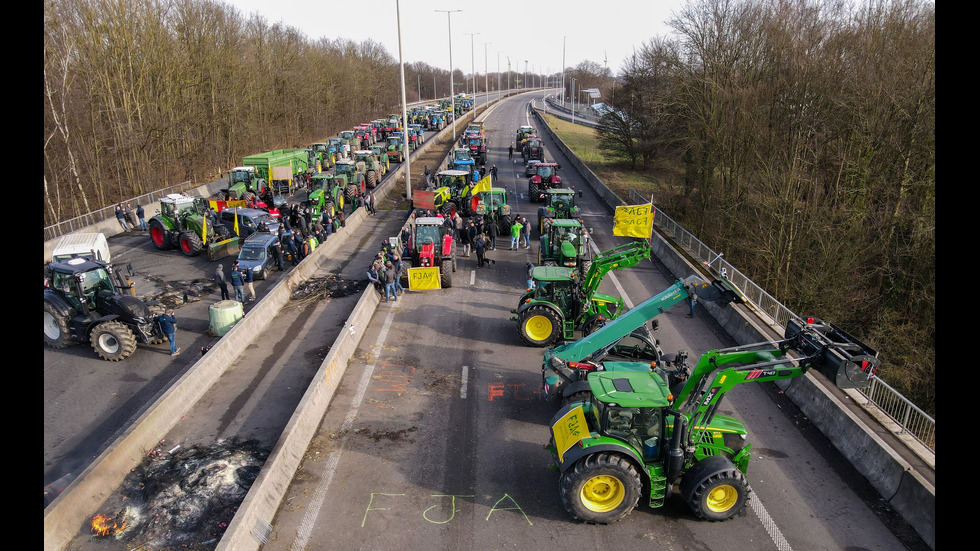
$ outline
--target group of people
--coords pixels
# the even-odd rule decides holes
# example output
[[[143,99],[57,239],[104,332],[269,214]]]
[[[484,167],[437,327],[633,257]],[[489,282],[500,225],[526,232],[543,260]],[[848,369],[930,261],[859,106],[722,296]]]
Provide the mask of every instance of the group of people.
[[[147,226],[144,209],[141,204],[137,204],[136,209],[133,209],[128,202],[124,203],[120,202],[115,207],[115,214],[117,221],[124,232],[128,232],[133,229],[137,228],[142,231],[148,230]]]
[[[373,284],[385,302],[392,300],[397,301],[399,296],[405,293],[401,281],[404,268],[400,252],[395,250],[386,239],[366,272],[369,282]]]
[[[515,215],[510,230],[511,241],[510,250],[513,250],[522,248],[529,249],[530,231],[530,225],[526,217]]]
[[[252,269],[246,266],[241,266],[237,259],[233,264],[230,272],[226,277],[223,266],[219,263],[216,267],[214,273],[214,277],[218,284],[220,290],[221,300],[230,300],[228,288],[228,283],[231,283],[235,294],[235,300],[242,303],[246,302],[245,297],[245,290],[249,292],[248,302],[256,301],[256,295],[253,283],[254,279]]]

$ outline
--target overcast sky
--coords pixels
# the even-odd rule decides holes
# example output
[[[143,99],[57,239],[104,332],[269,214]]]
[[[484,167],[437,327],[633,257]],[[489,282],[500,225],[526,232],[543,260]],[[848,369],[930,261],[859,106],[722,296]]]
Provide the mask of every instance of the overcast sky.
[[[452,67],[467,73],[497,72],[508,70],[508,57],[513,70],[523,72],[526,59],[528,71],[543,74],[560,72],[563,65],[571,68],[586,60],[605,65],[616,75],[634,49],[655,36],[666,36],[670,32],[665,23],[685,0],[666,0],[586,2],[579,0],[497,1],[399,0],[403,60],[407,63],[421,61],[445,70],[450,69],[449,26],[452,30]],[[399,57],[396,0],[319,0],[220,0],[237,8],[246,16],[258,12],[269,25],[280,23],[297,29],[311,38],[347,38],[358,42],[371,39],[383,45],[396,61]],[[462,10],[447,15],[446,10]]]

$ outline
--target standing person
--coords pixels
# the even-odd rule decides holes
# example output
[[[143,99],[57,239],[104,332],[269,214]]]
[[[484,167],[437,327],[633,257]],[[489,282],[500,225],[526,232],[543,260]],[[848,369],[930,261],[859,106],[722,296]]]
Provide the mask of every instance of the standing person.
[[[529,249],[529,242],[530,226],[526,217],[522,217],[521,222],[522,226],[521,231],[521,240],[523,240],[525,245],[524,249]]]
[[[139,222],[139,226],[142,231],[146,231],[148,228],[145,218],[145,212],[142,204],[137,204],[136,214]]]
[[[221,300],[229,300],[229,294],[227,284],[227,280],[222,266],[219,262],[215,268],[214,275],[215,279],[219,287]]]
[[[235,300],[243,303],[245,302],[243,289],[244,281],[243,276],[240,270],[238,261],[235,261],[230,272],[230,278],[233,288],[235,296]]]
[[[491,169],[490,171],[492,179],[491,182],[496,184],[497,180],[497,172],[498,174],[497,168],[495,164],[493,164]]]
[[[125,208],[126,214],[129,222],[134,229],[139,226],[139,222],[136,215],[135,211],[131,207],[129,203],[126,203]]]
[[[477,236],[481,234],[478,227],[475,222],[471,219],[469,223],[469,227],[465,230],[468,235],[468,241],[470,245],[470,250],[474,250],[475,245]]]
[[[508,149],[508,159],[513,159],[513,153],[514,149],[513,145],[510,145]]]
[[[254,277],[253,276],[253,271],[251,267],[246,266],[242,270],[245,286],[249,292],[249,302],[253,302],[256,298],[256,295],[253,284]]]
[[[165,313],[155,317],[154,319],[159,323],[162,330],[170,343],[171,348],[170,353],[171,356],[175,356],[179,354],[180,348],[176,346],[176,338],[175,336],[177,321],[174,315],[174,310],[171,308],[167,308]]]
[[[366,272],[367,278],[375,288],[379,295],[384,295],[384,286],[380,279],[376,264],[372,263],[368,268]]]
[[[394,300],[398,301],[398,298],[395,287],[396,273],[393,264],[389,261],[385,263],[385,302],[389,301],[389,296],[394,297]]]
[[[395,270],[395,290],[398,295],[404,295],[404,289],[401,283],[401,278],[403,274],[403,264],[400,255],[397,253],[393,253],[393,263]]]
[[[535,287],[534,281],[532,275],[533,269],[534,267],[532,263],[526,261],[526,268],[527,288],[532,291]]]
[[[469,257],[471,248],[471,241],[469,231],[469,227],[465,227],[459,231],[459,240],[462,245],[464,257]],[[472,226],[472,221],[470,221],[469,225]]]
[[[284,254],[282,249],[282,245],[280,239],[275,239],[272,244],[272,252],[273,258],[276,263],[278,271],[282,272],[284,269]]]
[[[482,268],[485,262],[484,260],[485,248],[486,242],[482,233],[477,234],[474,240],[474,246],[478,261],[478,268]]]
[[[510,250],[514,250],[519,247],[519,241],[521,233],[522,227],[520,220],[520,218],[515,216],[514,222],[511,227],[510,231],[511,233],[511,243]]]
[[[117,221],[123,230],[124,232],[128,232],[129,228],[128,224],[126,220],[125,213],[122,203],[118,203],[115,208],[115,214]]]
[[[498,234],[498,225],[496,220],[490,220],[487,225],[487,232],[489,237],[488,244],[488,248],[491,250],[495,250],[496,245],[496,241]]]

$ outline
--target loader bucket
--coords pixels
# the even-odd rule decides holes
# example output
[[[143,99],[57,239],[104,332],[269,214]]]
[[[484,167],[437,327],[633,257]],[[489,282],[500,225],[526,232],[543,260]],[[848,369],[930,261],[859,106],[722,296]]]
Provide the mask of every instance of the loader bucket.
[[[788,321],[785,336],[788,338],[800,334],[800,350],[808,356],[814,356],[813,365],[841,389],[866,388],[870,383],[871,378],[875,376],[880,361],[875,350],[833,324],[824,322],[818,318],[812,318]]]
[[[222,241],[214,242],[208,244],[208,256],[211,261],[226,257],[226,256],[237,255],[240,250],[240,238],[237,236]]]

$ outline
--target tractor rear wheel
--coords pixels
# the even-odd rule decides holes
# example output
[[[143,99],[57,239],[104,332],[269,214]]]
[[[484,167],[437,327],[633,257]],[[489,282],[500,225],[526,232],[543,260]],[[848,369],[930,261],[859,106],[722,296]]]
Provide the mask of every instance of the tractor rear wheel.
[[[98,325],[91,331],[90,338],[92,347],[99,356],[108,361],[120,361],[130,356],[136,350],[136,340],[131,330],[125,324],[115,321],[108,321]]]
[[[366,184],[369,189],[374,189],[377,184],[377,172],[372,170],[367,172],[366,179]]]
[[[180,234],[179,241],[179,248],[184,255],[192,257],[200,255],[204,248],[204,245],[199,235],[193,231],[185,231]]]
[[[537,202],[537,196],[539,192],[538,185],[534,183],[529,182],[528,189],[528,200],[531,202]]]
[[[616,453],[600,452],[585,457],[577,462],[572,468],[560,476],[559,486],[562,503],[568,512],[575,518],[584,522],[604,524],[618,521],[627,515],[636,507],[641,492],[642,482],[636,467],[624,456]]]
[[[523,341],[528,345],[540,347],[548,347],[555,343],[562,333],[562,322],[558,313],[546,306],[532,306],[521,314],[519,320],[519,333]]]
[[[71,344],[71,340],[67,317],[60,315],[55,307],[45,301],[43,318],[44,324],[44,343],[52,348],[59,349],[65,348]]]
[[[152,218],[148,224],[151,241],[156,248],[160,250],[167,250],[171,248],[167,235],[167,231],[162,222],[155,218]]]

